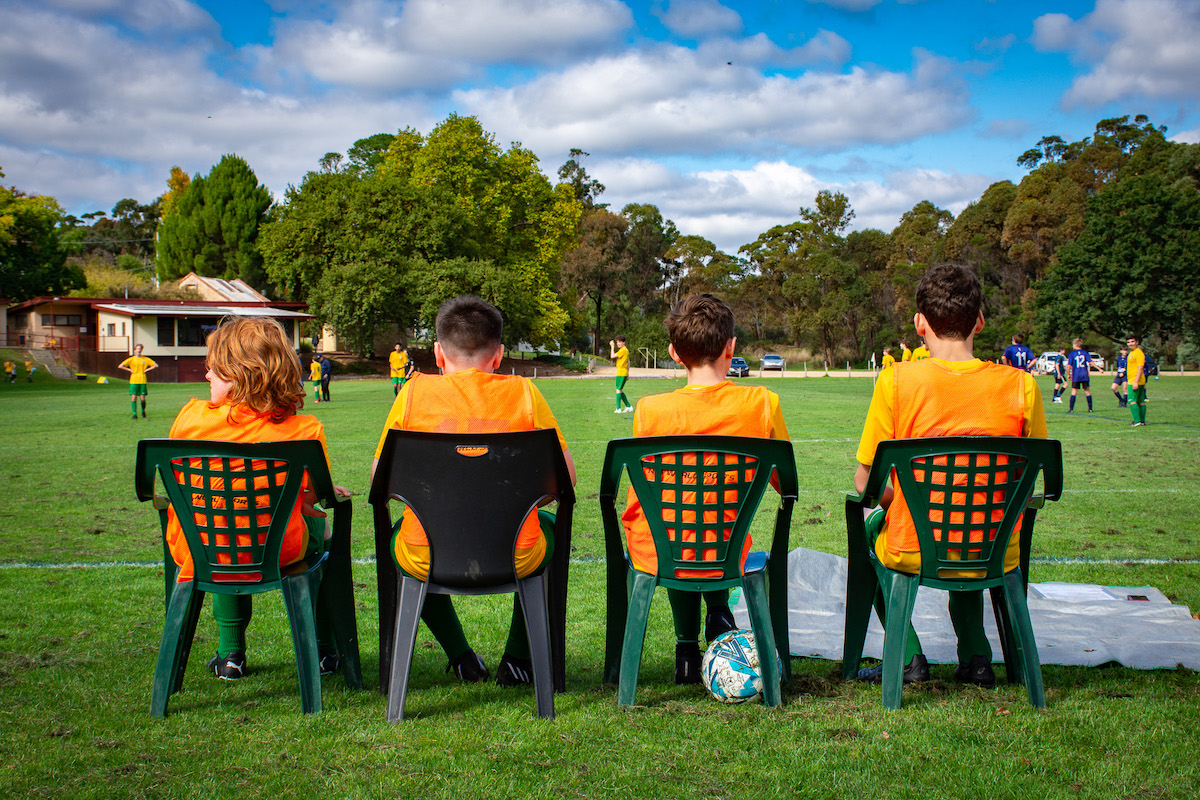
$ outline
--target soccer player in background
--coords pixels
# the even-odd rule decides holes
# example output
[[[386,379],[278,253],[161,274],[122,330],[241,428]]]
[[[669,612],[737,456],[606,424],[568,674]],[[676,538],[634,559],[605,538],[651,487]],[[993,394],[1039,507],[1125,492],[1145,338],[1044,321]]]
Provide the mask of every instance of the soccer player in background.
[[[1067,376],[1067,361],[1065,348],[1059,348],[1057,356],[1053,363],[1053,372],[1055,384],[1053,396],[1053,403],[1062,404],[1061,396],[1065,391]]]
[[[1127,363],[1128,397],[1127,402],[1131,412],[1132,419],[1131,426],[1136,427],[1146,425],[1146,394],[1145,355],[1140,346],[1140,340],[1138,336],[1129,334],[1126,341],[1129,352]]]
[[[893,348],[890,346],[883,347],[883,356],[881,362],[881,369],[886,369],[895,364],[896,360],[892,355]]]
[[[314,393],[314,398],[317,403],[321,403],[321,365],[319,355],[314,354],[309,367],[310,379]]]
[[[622,336],[617,336],[615,341],[610,341],[610,357],[614,360],[616,368],[615,384],[616,388],[615,402],[616,406],[614,413],[632,413],[633,408],[624,391],[624,387],[629,377],[629,352],[626,345],[626,339]]]
[[[1118,401],[1119,407],[1126,407],[1128,399],[1123,389],[1127,381],[1127,362],[1129,351],[1127,347],[1122,347],[1116,360],[1116,367],[1112,384],[1110,388],[1114,395]]]
[[[390,377],[393,386],[394,396],[398,395],[400,389],[405,383],[407,376],[407,369],[409,361],[407,352],[398,342],[394,347],[394,351],[389,354]]]
[[[151,359],[142,355],[144,347],[142,344],[137,344],[134,349],[134,355],[124,360],[118,365],[118,369],[130,373],[129,384],[129,393],[131,400],[132,418],[138,419],[137,408],[138,397],[141,401],[141,417],[146,418],[147,384],[147,373],[159,366]]]
[[[1073,413],[1078,389],[1083,388],[1086,397],[1089,413],[1093,412],[1093,403],[1090,388],[1090,367],[1092,360],[1090,355],[1083,347],[1083,339],[1075,338],[1072,343],[1074,349],[1066,356],[1071,373],[1072,387],[1068,413]]]
[[[1023,345],[1023,336],[1018,332],[1012,338],[1012,344],[1004,351],[1003,358],[1007,365],[1029,372],[1032,367],[1034,359],[1032,351],[1027,347]]]

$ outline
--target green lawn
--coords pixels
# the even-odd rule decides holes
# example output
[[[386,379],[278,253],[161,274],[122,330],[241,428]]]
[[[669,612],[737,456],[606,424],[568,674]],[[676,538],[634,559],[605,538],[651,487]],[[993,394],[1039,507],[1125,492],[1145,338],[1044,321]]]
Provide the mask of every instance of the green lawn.
[[[569,440],[579,473],[568,634],[568,693],[557,697],[557,720],[536,720],[531,691],[455,684],[443,672],[442,654],[422,635],[409,694],[409,719],[395,727],[384,722],[384,701],[375,691],[347,692],[339,676],[325,679],[325,713],[302,717],[286,620],[277,595],[259,600],[250,634],[252,677],[234,685],[215,681],[203,669],[217,638],[207,611],[201,621],[184,692],[173,698],[168,720],[154,720],[146,713],[162,618],[161,548],[155,514],[132,494],[135,441],[165,435],[176,412],[191,394],[207,395],[207,385],[150,385],[149,418],[131,421],[125,383],[59,382],[39,373],[36,383],[0,386],[4,496],[0,511],[0,783],[6,796],[112,797],[597,797],[1195,797],[1200,775],[1195,759],[1200,678],[1192,672],[1046,666],[1048,709],[1035,713],[1018,686],[987,691],[955,685],[946,666],[934,667],[934,681],[906,694],[902,712],[883,713],[878,688],[840,683],[837,662],[799,659],[782,709],[718,705],[697,688],[673,685],[670,618],[664,597],[655,604],[635,711],[617,710],[614,688],[598,685],[603,645],[603,550],[596,494],[605,441],[630,432],[630,415],[613,415],[610,380],[539,380]],[[1150,384],[1150,426],[1134,430],[1100,379],[1094,414],[1046,403],[1051,435],[1064,441],[1065,497],[1039,515],[1031,579],[1157,586],[1178,602],[1200,611],[1200,568],[1193,508],[1200,483],[1200,378],[1166,377]],[[767,380],[781,395],[800,470],[801,490],[790,543],[840,554],[845,550],[842,504],[871,387],[868,379]],[[307,408],[325,421],[336,481],[355,490],[355,554],[366,559],[373,551],[370,514],[365,498],[370,460],[391,400],[390,385],[377,380],[333,382],[333,403]],[[503,646],[508,600],[477,598],[459,604],[469,638],[493,667]],[[368,681],[377,671],[374,566],[355,565],[359,629]],[[680,381],[633,380],[627,390],[632,398],[681,385]],[[1182,559],[1185,563],[1129,563],[1146,559]]]

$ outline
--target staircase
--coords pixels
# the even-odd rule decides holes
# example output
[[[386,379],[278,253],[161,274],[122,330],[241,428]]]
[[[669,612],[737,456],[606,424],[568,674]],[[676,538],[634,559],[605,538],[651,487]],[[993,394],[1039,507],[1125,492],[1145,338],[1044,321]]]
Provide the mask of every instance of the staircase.
[[[45,349],[25,351],[43,368],[50,374],[57,378],[67,380],[71,380],[74,376],[70,368],[57,364],[52,351]]]

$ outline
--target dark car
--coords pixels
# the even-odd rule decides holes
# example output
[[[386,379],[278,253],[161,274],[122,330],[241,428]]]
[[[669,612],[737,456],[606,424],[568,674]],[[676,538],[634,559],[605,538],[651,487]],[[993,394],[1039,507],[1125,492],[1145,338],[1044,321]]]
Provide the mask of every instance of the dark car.
[[[748,377],[750,373],[749,365],[743,357],[733,357],[729,368],[727,372],[727,377]]]
[[[773,354],[763,355],[761,362],[761,369],[766,370],[784,370],[785,362],[781,356]]]

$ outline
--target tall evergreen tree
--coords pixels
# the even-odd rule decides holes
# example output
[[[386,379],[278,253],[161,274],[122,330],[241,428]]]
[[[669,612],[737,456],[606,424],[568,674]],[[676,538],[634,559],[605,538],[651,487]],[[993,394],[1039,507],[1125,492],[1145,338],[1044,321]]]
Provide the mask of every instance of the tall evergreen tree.
[[[272,202],[270,192],[260,183],[246,162],[237,155],[225,155],[205,178],[197,174],[175,202],[173,209],[160,224],[157,256],[159,278],[166,280],[178,279],[191,271],[203,276],[231,279],[240,278],[252,286],[261,286],[267,278],[257,244],[258,231]]]

